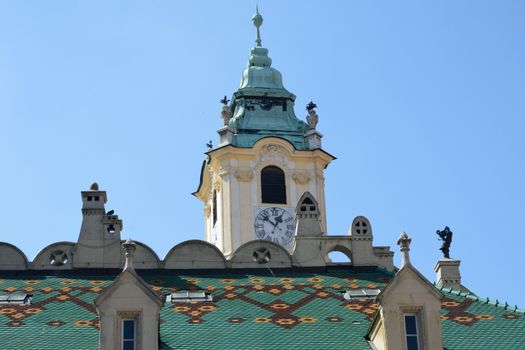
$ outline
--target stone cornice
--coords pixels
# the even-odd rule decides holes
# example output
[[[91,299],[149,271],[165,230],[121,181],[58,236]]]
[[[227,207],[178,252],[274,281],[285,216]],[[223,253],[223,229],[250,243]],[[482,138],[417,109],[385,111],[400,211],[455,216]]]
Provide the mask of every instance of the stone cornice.
[[[102,208],[82,208],[82,214],[85,215],[103,215],[105,214],[105,210]]]

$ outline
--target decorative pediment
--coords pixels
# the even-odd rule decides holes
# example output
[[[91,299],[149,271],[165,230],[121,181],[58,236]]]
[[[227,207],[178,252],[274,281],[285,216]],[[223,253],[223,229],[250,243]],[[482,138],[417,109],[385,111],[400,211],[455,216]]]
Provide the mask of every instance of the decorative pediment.
[[[263,146],[259,154],[258,159],[254,167],[255,169],[259,169],[269,164],[281,166],[283,168],[289,168],[289,152],[283,147],[277,144],[268,144]]]

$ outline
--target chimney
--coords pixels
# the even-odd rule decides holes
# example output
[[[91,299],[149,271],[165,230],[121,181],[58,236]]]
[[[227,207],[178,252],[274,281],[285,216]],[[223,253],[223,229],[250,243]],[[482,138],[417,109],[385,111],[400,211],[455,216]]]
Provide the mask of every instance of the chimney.
[[[73,268],[120,268],[121,264],[120,233],[122,229],[122,221],[115,215],[113,209],[106,214],[105,207],[107,200],[107,195],[105,191],[101,191],[96,182],[91,185],[89,191],[81,191],[82,203],[82,222],[79,237],[73,251]]]

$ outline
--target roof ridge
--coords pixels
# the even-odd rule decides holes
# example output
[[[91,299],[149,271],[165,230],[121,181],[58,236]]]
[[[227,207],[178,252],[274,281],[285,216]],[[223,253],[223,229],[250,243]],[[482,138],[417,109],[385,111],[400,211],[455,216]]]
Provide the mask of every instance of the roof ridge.
[[[449,287],[439,286],[441,287],[435,286],[442,292],[464,297],[482,303],[491,305],[495,307],[502,308],[507,311],[517,313],[521,313],[525,315],[525,309],[521,309],[515,304],[513,308],[508,302],[503,303],[496,299],[492,302],[489,297],[485,298],[481,298],[475,294],[468,291],[466,292]]]

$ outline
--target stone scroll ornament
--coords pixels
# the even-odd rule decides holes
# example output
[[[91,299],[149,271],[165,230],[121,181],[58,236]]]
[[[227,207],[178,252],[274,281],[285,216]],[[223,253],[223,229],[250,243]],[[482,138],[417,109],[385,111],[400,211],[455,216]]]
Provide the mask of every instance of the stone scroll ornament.
[[[443,252],[444,258],[450,259],[449,252],[450,247],[452,240],[453,232],[448,228],[450,227],[446,226],[445,227],[442,231],[438,230],[437,229],[436,233],[439,237],[439,239],[443,241],[443,243],[440,249]]]
[[[221,116],[223,120],[225,126],[229,124],[229,122],[232,117],[232,113],[230,108],[228,105],[229,101],[227,98],[227,96],[224,96],[220,101],[223,105],[221,112]]]
[[[317,105],[311,101],[306,105],[306,110],[308,111],[308,115],[306,118],[308,124],[310,128],[311,129],[315,129],[318,122],[318,116],[315,110],[316,107],[317,109]]]

